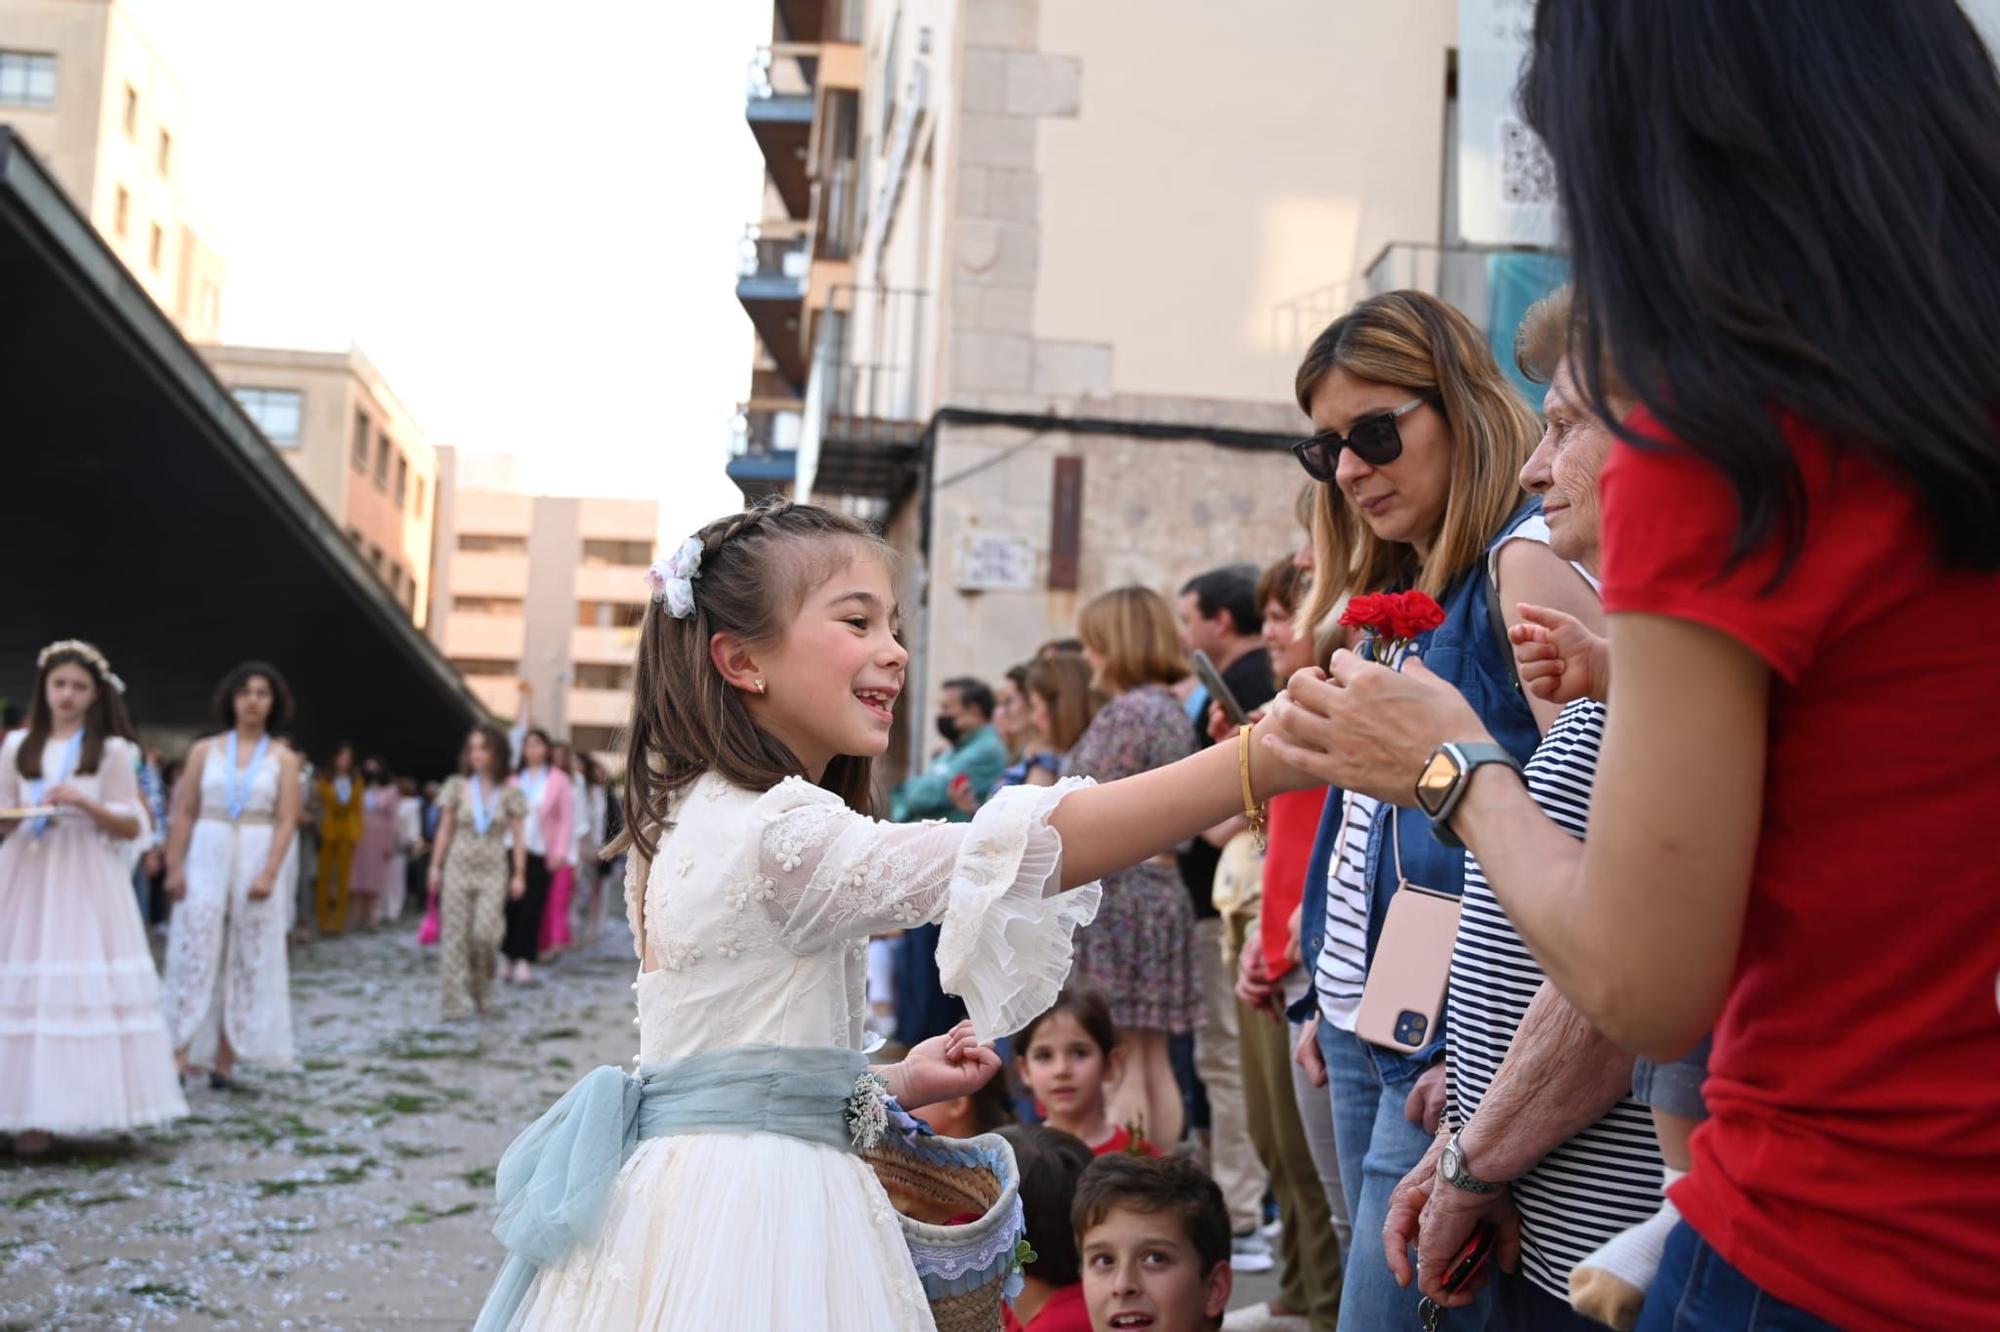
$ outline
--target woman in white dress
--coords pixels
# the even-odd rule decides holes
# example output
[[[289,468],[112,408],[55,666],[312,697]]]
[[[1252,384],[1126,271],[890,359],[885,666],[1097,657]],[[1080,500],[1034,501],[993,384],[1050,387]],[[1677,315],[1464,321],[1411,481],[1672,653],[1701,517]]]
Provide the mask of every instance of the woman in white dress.
[[[45,1149],[51,1136],[117,1132],[158,1124],[187,1115],[159,1010],[158,982],[126,866],[125,846],[146,828],[136,773],[139,756],[119,696],[123,687],[98,648],[77,640],[63,640],[41,652],[29,723],[0,742],[0,810],[33,812],[0,821],[0,914],[0,1133],[14,1134],[14,1150],[26,1154]]]
[[[168,848],[167,892],[174,899],[163,1008],[180,1069],[207,1067],[213,1087],[230,1087],[237,1058],[280,1068],[292,1064],[293,1041],[287,948],[289,886],[296,880],[296,839],[303,799],[299,756],[271,733],[292,711],[289,690],[275,667],[250,661],[230,672],[217,691],[216,712],[231,729],[195,744],[175,794]]]
[[[1079,780],[1003,790],[967,824],[891,825],[868,818],[872,757],[885,751],[906,668],[887,548],[854,518],[780,501],[712,524],[648,574],[655,595],[641,631],[624,809],[633,847],[627,897],[639,953],[637,1074],[596,1069],[520,1137],[498,1167],[499,1235],[511,1252],[480,1319],[480,1328],[838,1332],[934,1328],[925,1283],[887,1194],[861,1155],[883,1091],[909,1108],[976,1089],[998,1068],[986,1041],[1016,1031],[1053,1002],[1070,968],[1072,934],[1096,912],[1101,875],[1143,861],[1239,810],[1247,787],[1261,798],[1303,783],[1252,736],[1112,785]],[[901,1063],[870,1070],[863,1055],[868,937],[925,922],[942,923],[938,960],[944,988],[964,998],[972,1021],[919,1046]]]

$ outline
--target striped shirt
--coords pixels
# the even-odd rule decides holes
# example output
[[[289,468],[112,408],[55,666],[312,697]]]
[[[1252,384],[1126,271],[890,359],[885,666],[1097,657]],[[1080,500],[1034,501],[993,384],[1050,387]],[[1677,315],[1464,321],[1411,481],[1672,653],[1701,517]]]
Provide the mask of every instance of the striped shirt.
[[[1660,1207],[1661,1168],[1650,1111],[1628,1096],[1600,1119],[1555,1148],[1511,1187],[1521,1220],[1523,1271],[1539,1288],[1567,1302],[1573,1266],[1611,1236],[1652,1216]],[[1447,1044],[1449,1106],[1453,1124],[1465,1125],[1485,1096],[1545,976],[1506,916],[1476,861],[1468,855],[1459,929],[1451,966]],[[1581,699],[1565,707],[1525,768],[1528,787],[1541,810],[1573,837],[1584,836],[1606,712],[1603,705]]]
[[[1367,973],[1366,950],[1369,910],[1366,859],[1370,829],[1381,803],[1373,797],[1346,792],[1336,854],[1329,858],[1323,945],[1315,966],[1315,981],[1322,1018],[1335,1028],[1353,1033]]]

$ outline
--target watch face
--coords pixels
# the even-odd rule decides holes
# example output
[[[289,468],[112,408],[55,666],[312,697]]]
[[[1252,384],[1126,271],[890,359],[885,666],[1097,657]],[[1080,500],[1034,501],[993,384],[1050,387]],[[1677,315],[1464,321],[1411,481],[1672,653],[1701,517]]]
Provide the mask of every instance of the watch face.
[[[1437,816],[1458,777],[1458,766],[1448,751],[1441,749],[1431,757],[1417,781],[1415,793],[1420,806],[1430,815]]]

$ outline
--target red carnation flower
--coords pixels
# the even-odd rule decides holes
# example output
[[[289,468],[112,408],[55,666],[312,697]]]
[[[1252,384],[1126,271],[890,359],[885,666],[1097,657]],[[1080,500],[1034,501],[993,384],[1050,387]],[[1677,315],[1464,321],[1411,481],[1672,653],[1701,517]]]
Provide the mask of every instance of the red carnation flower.
[[[1366,594],[1351,597],[1339,620],[1342,626],[1359,627],[1379,635],[1390,631],[1396,598],[1391,594]]]
[[[1437,601],[1424,592],[1413,590],[1386,598],[1390,603],[1390,635],[1401,640],[1411,640],[1438,627],[1444,621],[1444,611]]]

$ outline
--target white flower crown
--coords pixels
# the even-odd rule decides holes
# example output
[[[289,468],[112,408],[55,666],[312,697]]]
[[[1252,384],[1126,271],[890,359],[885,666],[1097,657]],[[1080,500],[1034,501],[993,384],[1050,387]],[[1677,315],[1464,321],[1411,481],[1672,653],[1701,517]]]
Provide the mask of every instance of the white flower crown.
[[[84,640],[66,639],[51,643],[41,650],[37,658],[37,671],[45,668],[52,657],[60,653],[72,653],[86,660],[114,691],[122,696],[126,691],[126,686],[120,677],[111,670],[108,660],[96,646]]]

